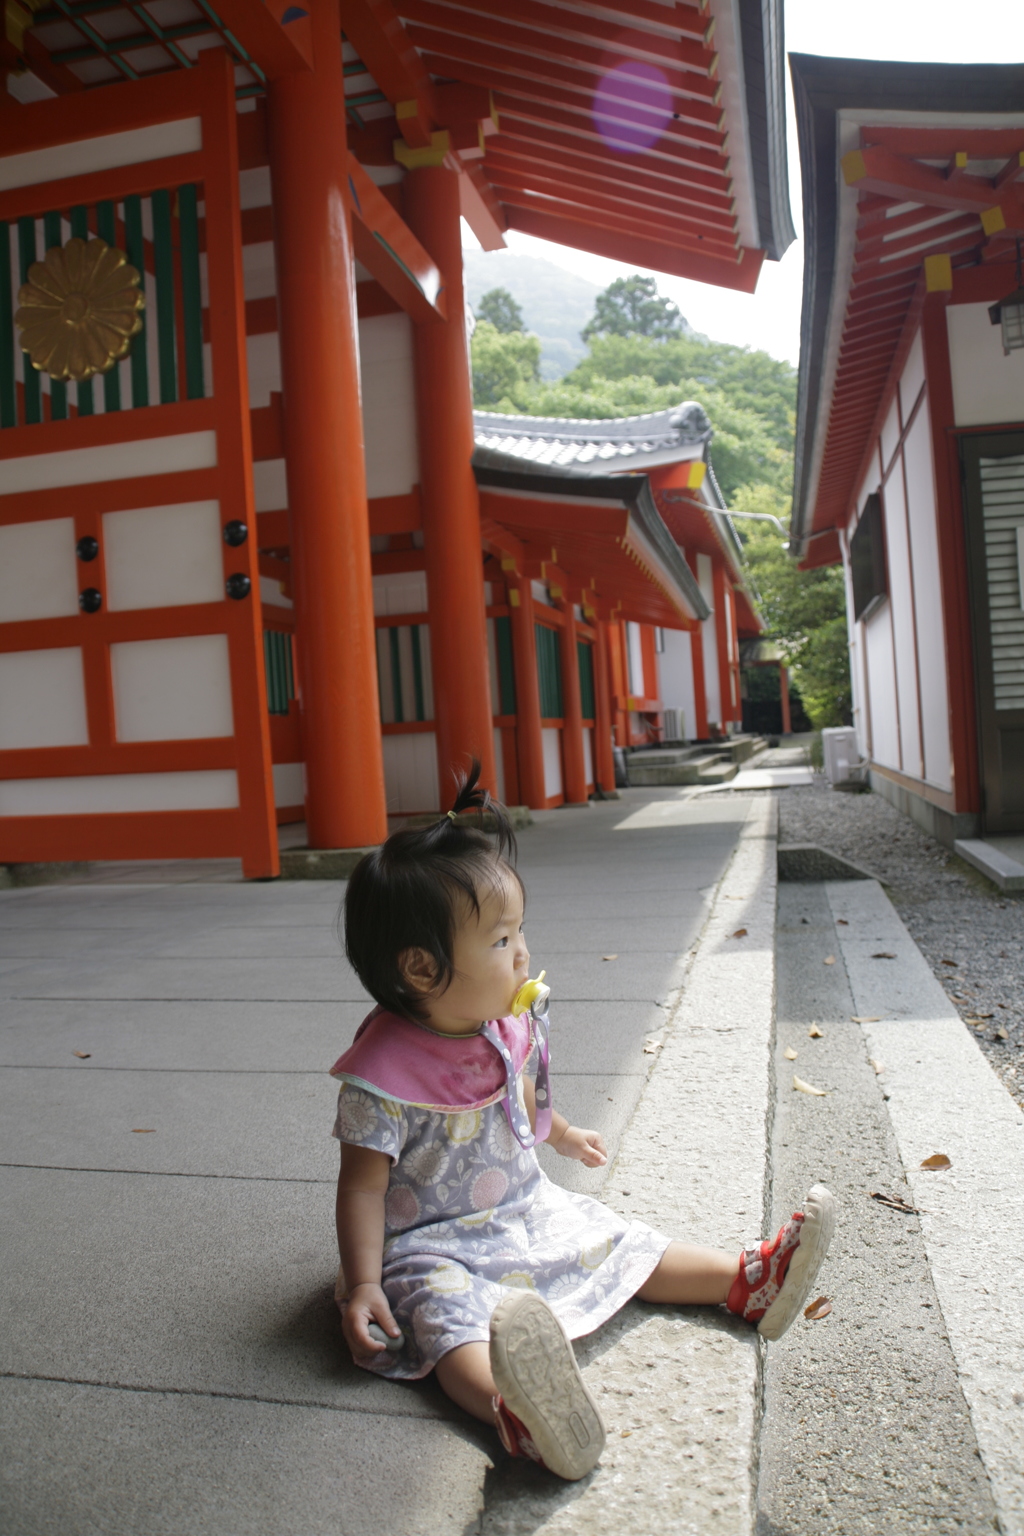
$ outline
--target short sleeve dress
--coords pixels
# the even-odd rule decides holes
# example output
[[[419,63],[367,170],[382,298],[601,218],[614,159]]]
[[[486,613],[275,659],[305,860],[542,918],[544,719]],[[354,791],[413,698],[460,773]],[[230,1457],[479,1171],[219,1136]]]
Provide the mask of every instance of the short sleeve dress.
[[[412,1380],[428,1374],[444,1354],[465,1343],[488,1340],[491,1313],[509,1289],[533,1289],[551,1305],[571,1338],[589,1334],[624,1306],[655,1269],[670,1240],[642,1222],[624,1220],[598,1201],[554,1185],[541,1170],[534,1149],[522,1147],[511,1129],[502,1098],[482,1108],[447,1114],[400,1103],[342,1079],[334,1134],[340,1141],[384,1152],[393,1160],[386,1198],[382,1285],[404,1340],[401,1352],[382,1352],[356,1362],[380,1375]],[[515,1082],[521,1097],[523,1074],[534,1075],[536,1046]],[[344,1311],[345,1300],[340,1279],[338,1302]]]

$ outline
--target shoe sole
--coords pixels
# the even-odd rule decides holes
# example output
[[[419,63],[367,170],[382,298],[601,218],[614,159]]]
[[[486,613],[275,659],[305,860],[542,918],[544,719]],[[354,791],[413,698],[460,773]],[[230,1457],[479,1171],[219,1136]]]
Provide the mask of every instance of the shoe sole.
[[[580,1480],[595,1466],[605,1447],[605,1434],[600,1415],[582,1379],[570,1341],[552,1309],[537,1296],[525,1291],[502,1300],[492,1315],[490,1331],[490,1363],[495,1386],[512,1413],[525,1425],[546,1467],[564,1480]]]
[[[811,1188],[805,1203],[805,1219],[802,1225],[800,1243],[793,1255],[780,1292],[759,1323],[757,1331],[768,1340],[777,1340],[786,1332],[804,1305],[828,1250],[836,1225],[836,1203],[830,1191],[821,1184]]]

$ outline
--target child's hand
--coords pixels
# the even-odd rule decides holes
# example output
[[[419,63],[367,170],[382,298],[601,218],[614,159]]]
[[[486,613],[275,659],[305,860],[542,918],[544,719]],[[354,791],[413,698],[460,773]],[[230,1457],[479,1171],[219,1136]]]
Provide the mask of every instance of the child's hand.
[[[391,1338],[400,1337],[400,1331],[394,1319],[384,1293],[380,1285],[365,1282],[352,1288],[343,1320],[343,1334],[354,1357],[365,1356],[379,1353],[387,1348],[384,1344],[372,1338],[368,1331],[369,1322],[377,1322]]]
[[[559,1154],[572,1159],[581,1161],[585,1166],[593,1168],[604,1166],[607,1161],[607,1151],[601,1135],[597,1131],[568,1126],[558,1141],[552,1145]]]

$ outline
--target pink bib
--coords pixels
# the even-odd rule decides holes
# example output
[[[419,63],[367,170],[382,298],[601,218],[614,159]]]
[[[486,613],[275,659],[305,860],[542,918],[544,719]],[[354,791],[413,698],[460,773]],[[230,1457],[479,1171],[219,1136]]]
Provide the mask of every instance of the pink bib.
[[[330,1069],[330,1075],[402,1104],[448,1113],[482,1108],[497,1101],[505,1092],[509,1078],[503,1054],[482,1034],[455,1037],[441,1035],[377,1007],[364,1019],[351,1046]],[[533,1046],[533,1030],[529,1015],[490,1021],[488,1033],[494,1033],[508,1052],[513,1076],[518,1076]]]

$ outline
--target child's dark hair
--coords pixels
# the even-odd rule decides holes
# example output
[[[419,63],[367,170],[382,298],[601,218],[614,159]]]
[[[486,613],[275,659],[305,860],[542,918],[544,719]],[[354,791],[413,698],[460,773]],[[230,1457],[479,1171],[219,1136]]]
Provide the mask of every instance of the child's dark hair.
[[[522,886],[515,868],[516,841],[506,809],[479,786],[480,764],[474,760],[468,775],[459,775],[453,809],[430,826],[397,830],[361,860],[350,877],[344,903],[345,948],[349,960],[367,991],[383,1008],[416,1021],[426,1017],[422,995],[405,981],[399,960],[404,951],[420,948],[432,957],[436,970],[435,990],[444,991],[454,975],[453,948],[461,907],[480,914],[480,893],[484,888],[501,889],[504,870]],[[481,830],[485,813],[496,829],[494,842]]]

